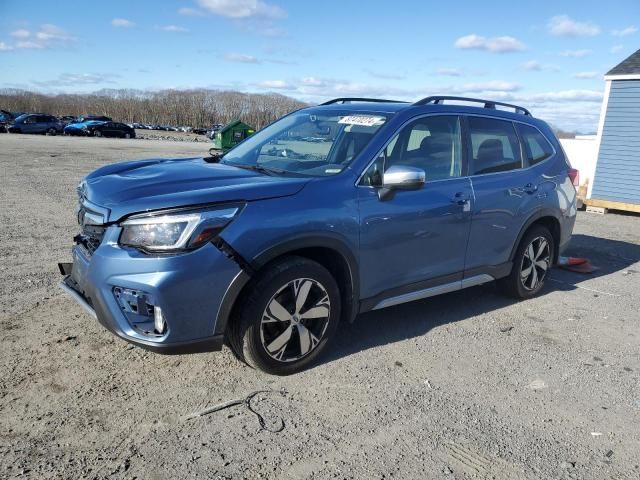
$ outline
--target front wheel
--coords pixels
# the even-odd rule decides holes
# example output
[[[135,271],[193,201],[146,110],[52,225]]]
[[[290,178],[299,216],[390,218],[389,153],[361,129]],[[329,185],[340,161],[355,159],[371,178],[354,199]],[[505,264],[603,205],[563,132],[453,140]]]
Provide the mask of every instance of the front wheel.
[[[334,278],[321,264],[302,257],[289,257],[266,268],[257,278],[241,301],[239,310],[231,320],[229,332],[229,343],[237,356],[251,366],[271,374],[286,375],[301,371],[313,363],[324,349],[336,330],[340,316],[341,303],[338,287]]]
[[[97,137],[102,137],[102,132],[98,130],[95,130],[93,133],[94,136]]]
[[[515,298],[524,299],[530,298],[538,294],[543,287],[548,273],[552,265],[555,251],[555,245],[553,237],[547,228],[542,226],[534,226],[525,235],[521,241],[515,254],[511,274],[498,282],[505,293]]]

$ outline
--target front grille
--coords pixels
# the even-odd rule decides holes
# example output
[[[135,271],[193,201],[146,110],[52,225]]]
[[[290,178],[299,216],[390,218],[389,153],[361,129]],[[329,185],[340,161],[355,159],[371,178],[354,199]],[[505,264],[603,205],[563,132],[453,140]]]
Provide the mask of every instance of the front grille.
[[[74,238],[76,243],[83,246],[91,256],[100,245],[107,227],[104,225],[105,217],[102,213],[98,211],[100,208],[90,203],[82,196],[79,201],[78,216],[78,222],[81,228],[81,233]]]
[[[86,225],[82,227],[82,232],[76,236],[75,241],[79,244],[85,247],[85,248],[89,254],[93,254],[96,249],[98,248],[102,241],[106,228],[107,227],[102,226],[90,225]]]

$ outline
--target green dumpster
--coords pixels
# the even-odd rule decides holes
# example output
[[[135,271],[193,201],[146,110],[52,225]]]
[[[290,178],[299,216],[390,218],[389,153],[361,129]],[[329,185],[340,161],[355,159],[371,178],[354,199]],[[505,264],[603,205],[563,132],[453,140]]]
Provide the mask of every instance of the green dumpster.
[[[255,133],[255,129],[247,124],[239,120],[236,120],[229,123],[215,133],[213,140],[213,146],[212,150],[218,150],[225,152],[251,135]]]

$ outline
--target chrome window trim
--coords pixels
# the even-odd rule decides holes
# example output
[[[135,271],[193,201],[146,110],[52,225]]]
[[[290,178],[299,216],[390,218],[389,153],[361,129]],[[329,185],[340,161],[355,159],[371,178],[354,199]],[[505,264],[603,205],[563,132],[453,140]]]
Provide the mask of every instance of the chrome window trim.
[[[431,181],[427,178],[425,185],[432,183],[452,180],[457,179],[481,177],[488,175],[494,175],[505,174],[516,171],[526,171],[530,169],[535,168],[548,162],[557,155],[557,151],[554,145],[540,129],[535,125],[524,121],[494,116],[490,114],[461,113],[449,112],[430,112],[432,113],[419,114],[409,119],[396,129],[392,136],[376,154],[373,158],[366,166],[358,177],[354,185],[363,188],[380,188],[373,186],[360,184],[362,178],[383,151],[401,130],[413,121],[424,117],[435,116],[453,115],[461,117],[472,117],[489,118],[513,123],[517,123],[534,128],[542,135],[552,148],[553,154],[543,161],[525,168],[524,166],[518,169],[499,172],[494,172],[441,179]],[[514,129],[519,143],[522,149],[522,143],[519,133],[514,124]],[[522,157],[522,165],[524,165],[524,157],[521,153]]]

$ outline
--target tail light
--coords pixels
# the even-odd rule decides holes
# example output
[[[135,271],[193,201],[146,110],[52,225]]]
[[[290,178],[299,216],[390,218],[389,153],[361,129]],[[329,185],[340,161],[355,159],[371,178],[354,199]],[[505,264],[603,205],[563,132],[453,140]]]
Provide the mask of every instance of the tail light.
[[[568,171],[568,175],[571,180],[573,185],[576,187],[580,186],[579,185],[579,170],[572,168],[571,167]]]

